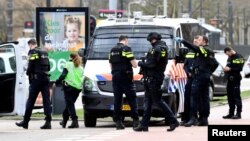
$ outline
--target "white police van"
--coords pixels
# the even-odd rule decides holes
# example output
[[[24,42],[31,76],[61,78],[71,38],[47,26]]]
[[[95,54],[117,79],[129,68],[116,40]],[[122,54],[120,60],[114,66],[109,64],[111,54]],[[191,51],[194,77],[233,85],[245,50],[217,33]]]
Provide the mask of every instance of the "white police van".
[[[25,72],[26,70],[25,66],[27,59],[23,54],[21,46],[18,45],[18,42],[8,42],[10,43],[6,43],[0,44],[0,92],[1,90],[0,99],[0,116],[7,115],[24,115],[25,109],[26,101],[28,97],[28,79]]]
[[[117,44],[119,35],[124,35],[128,36],[129,44],[137,60],[145,54],[151,46],[149,42],[146,40],[147,36],[150,32],[157,32],[161,34],[169,49],[168,52],[169,61],[164,75],[169,79],[168,89],[168,93],[164,93],[162,98],[168,103],[175,114],[183,112],[184,108],[184,88],[186,81],[186,75],[183,69],[183,55],[186,50],[181,49],[181,44],[178,44],[171,38],[176,36],[181,37],[187,40],[191,41],[195,35],[202,34],[201,31],[205,31],[205,29],[201,27],[198,20],[189,18],[177,18],[155,17],[142,17],[137,19],[109,19],[99,22],[96,28],[90,43],[86,51],[86,62],[84,70],[84,79],[82,100],[84,111],[84,122],[86,127],[92,127],[96,126],[97,118],[102,118],[112,116],[114,107],[113,102],[112,76],[108,59],[108,55],[112,47],[113,47]],[[138,74],[139,68],[133,69],[134,73],[134,82],[136,86],[136,90],[139,114],[143,115],[143,105],[144,89],[143,85],[140,81],[142,76]],[[129,116],[130,110],[126,97],[124,95],[122,109],[124,117]],[[162,111],[155,106],[152,107],[152,117],[163,117]]]

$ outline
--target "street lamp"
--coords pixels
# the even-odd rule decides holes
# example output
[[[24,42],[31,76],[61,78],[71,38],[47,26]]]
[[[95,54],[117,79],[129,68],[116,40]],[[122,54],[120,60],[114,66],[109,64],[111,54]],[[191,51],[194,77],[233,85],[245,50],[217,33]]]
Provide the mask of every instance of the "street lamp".
[[[167,16],[167,0],[163,0],[163,5],[164,9],[163,13],[165,13],[162,15]]]

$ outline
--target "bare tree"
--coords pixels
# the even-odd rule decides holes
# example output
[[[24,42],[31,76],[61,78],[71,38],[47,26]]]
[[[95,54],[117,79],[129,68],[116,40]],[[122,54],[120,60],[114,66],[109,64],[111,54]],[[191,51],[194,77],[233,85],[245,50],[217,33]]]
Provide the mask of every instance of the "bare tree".
[[[5,15],[5,11],[4,6],[2,2],[0,2],[0,22],[1,20],[0,25],[0,43],[8,41],[7,40],[7,33],[6,28],[7,30]]]

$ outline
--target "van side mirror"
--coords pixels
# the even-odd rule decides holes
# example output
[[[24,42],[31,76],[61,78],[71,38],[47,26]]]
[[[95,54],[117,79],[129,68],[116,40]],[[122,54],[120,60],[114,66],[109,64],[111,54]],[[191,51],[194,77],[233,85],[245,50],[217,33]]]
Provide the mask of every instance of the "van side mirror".
[[[81,48],[78,50],[78,54],[82,59],[82,63],[85,64],[86,64],[86,54],[85,56],[86,52],[86,49],[85,48]]]
[[[78,55],[81,57],[84,57],[85,51],[85,49],[84,48],[80,48],[78,51]]]
[[[179,56],[176,56],[176,61],[179,63],[183,63],[185,61],[185,57],[188,52],[188,49],[186,48],[179,48]]]

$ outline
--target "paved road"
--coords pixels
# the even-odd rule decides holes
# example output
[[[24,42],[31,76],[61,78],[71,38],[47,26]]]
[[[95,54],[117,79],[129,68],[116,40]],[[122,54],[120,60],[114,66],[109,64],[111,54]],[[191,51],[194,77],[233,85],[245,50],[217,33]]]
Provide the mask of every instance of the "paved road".
[[[124,130],[120,131],[115,130],[114,123],[106,119],[104,120],[98,120],[97,127],[93,128],[85,128],[83,121],[79,121],[80,127],[79,129],[62,129],[59,125],[57,120],[53,120],[52,125],[53,130],[40,130],[39,127],[45,122],[42,120],[32,120],[29,126],[29,130],[25,130],[16,126],[15,124],[16,120],[6,120],[6,118],[0,118],[0,141],[12,141],[16,140],[21,141],[118,141],[116,140],[123,141],[153,141],[151,140],[160,141],[184,141],[207,141],[207,127],[181,127],[177,128],[174,132],[166,132],[166,126],[157,126],[159,122],[154,122],[150,128],[149,127],[149,132],[135,132],[131,129],[131,125]],[[250,99],[244,100],[243,106],[242,120],[223,120],[221,117],[226,114],[228,110],[228,105],[212,108],[209,120],[209,124],[218,124],[222,125],[231,124],[250,124]],[[250,83],[250,79],[243,79],[241,89],[246,90],[250,89],[249,85]],[[82,108],[81,102],[81,98],[79,97],[75,107]]]
[[[126,140],[135,141],[150,141],[154,140],[161,141],[184,141],[207,141],[207,127],[181,127],[177,128],[174,132],[166,132],[166,126],[158,126],[155,124],[149,128],[149,132],[134,132],[129,126],[125,130],[119,131],[115,130],[113,122],[104,120],[99,120],[96,128],[85,128],[83,121],[80,121],[80,129],[63,129],[59,126],[58,121],[53,121],[52,124],[53,130],[40,130],[39,127],[45,122],[42,120],[32,120],[30,123],[29,130],[25,130],[21,128],[16,127],[15,124],[16,120],[0,120],[0,141],[11,141],[15,140],[22,141],[118,141],[128,141]],[[246,99],[248,100],[244,100],[243,106],[242,119],[238,120],[224,120],[220,117],[227,113],[228,109],[227,105],[216,107],[211,109],[211,115],[209,119],[209,124],[218,124],[222,125],[231,124],[250,124],[250,99]]]

